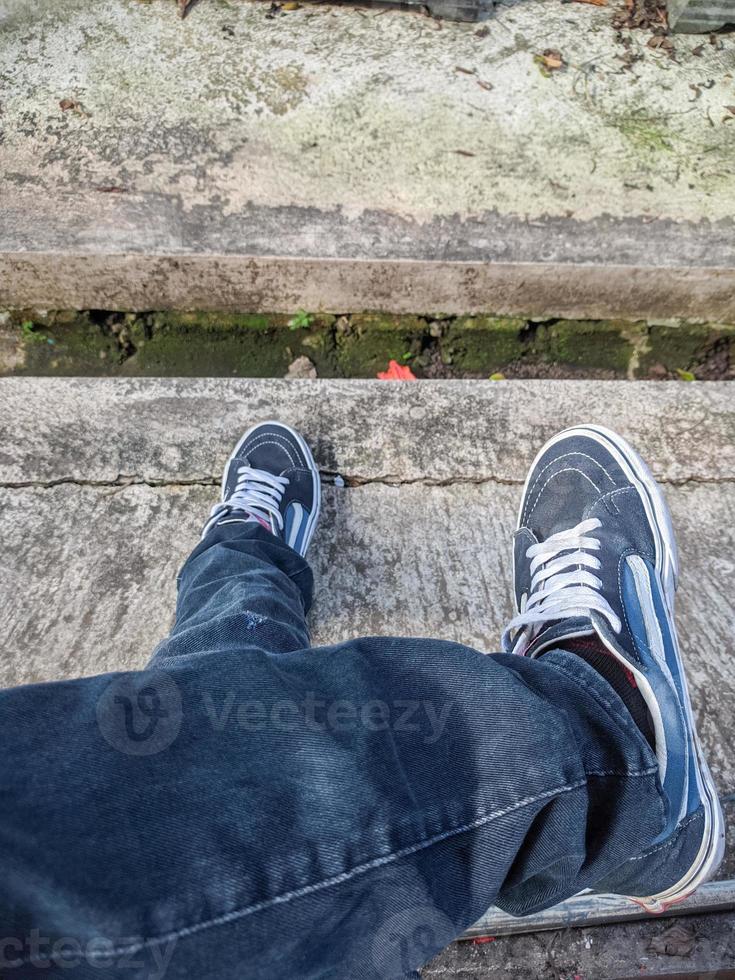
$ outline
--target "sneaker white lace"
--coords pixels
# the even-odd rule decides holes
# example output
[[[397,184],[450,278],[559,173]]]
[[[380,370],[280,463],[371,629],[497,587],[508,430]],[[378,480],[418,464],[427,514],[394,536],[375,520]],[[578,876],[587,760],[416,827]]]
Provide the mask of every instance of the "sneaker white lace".
[[[283,531],[284,521],[280,508],[284,489],[290,482],[288,478],[275,475],[265,470],[255,469],[244,464],[237,469],[238,476],[235,488],[228,498],[214,505],[204,530],[205,535],[221,516],[233,510],[239,510],[258,520],[267,522],[271,527],[277,527],[279,531]]]
[[[593,609],[606,618],[615,633],[619,633],[622,627],[620,620],[600,591],[603,583],[593,572],[601,567],[599,559],[591,553],[600,549],[600,541],[589,534],[603,525],[599,519],[593,518],[582,521],[573,527],[554,534],[544,541],[530,546],[525,553],[530,560],[531,582],[530,594],[522,610],[507,626],[502,637],[502,646],[505,651],[523,654],[543,626],[552,621],[575,617],[588,617]]]

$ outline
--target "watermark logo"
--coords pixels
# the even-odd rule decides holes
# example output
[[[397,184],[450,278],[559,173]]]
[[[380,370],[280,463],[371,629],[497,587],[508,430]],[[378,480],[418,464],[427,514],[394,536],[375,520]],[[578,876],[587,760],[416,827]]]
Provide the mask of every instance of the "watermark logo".
[[[126,755],[145,756],[156,754],[168,748],[178,736],[182,720],[181,696],[177,685],[169,675],[160,671],[145,671],[124,675],[112,681],[104,691],[97,704],[97,720],[102,735],[113,748]]]
[[[361,729],[371,733],[387,732],[408,733],[427,745],[433,745],[443,736],[453,703],[447,702],[440,704],[426,700],[397,699],[390,702],[378,699],[362,701],[344,699],[328,700],[318,697],[315,692],[307,691],[302,700],[280,699],[267,702],[261,699],[237,700],[235,692],[229,691],[222,697],[206,692],[203,696],[203,708],[214,732],[222,732],[229,726],[249,731],[299,731],[319,733],[333,732],[344,733]]]
[[[390,916],[378,930],[373,940],[372,951],[373,963],[379,975],[387,980],[401,980],[435,956],[456,935],[456,930],[448,917],[433,905],[422,904],[414,907],[408,907]]]
[[[156,943],[148,944],[139,937],[124,937],[115,942],[103,936],[97,936],[86,939],[67,936],[51,938],[36,927],[24,934],[13,936],[0,936],[0,969],[4,978],[32,976],[31,970],[35,969],[47,976],[49,969],[54,969],[54,976],[65,975],[58,971],[69,971],[68,976],[72,978],[83,965],[100,972],[100,976],[108,975],[110,970],[116,977],[123,977],[127,974],[137,977],[143,976],[148,980],[163,980],[171,962],[176,944],[175,938]]]

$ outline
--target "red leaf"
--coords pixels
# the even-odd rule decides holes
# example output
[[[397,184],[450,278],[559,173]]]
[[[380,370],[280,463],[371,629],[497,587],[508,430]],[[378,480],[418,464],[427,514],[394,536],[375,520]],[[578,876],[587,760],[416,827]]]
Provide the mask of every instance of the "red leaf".
[[[394,360],[390,360],[387,371],[377,373],[377,378],[386,381],[408,381],[417,380],[415,375],[409,367],[400,365]]]

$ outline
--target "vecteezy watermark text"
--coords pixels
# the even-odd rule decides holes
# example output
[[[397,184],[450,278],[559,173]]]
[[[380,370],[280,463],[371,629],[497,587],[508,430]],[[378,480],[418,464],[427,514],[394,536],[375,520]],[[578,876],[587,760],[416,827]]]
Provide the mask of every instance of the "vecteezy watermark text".
[[[205,691],[183,701],[182,694],[172,675],[155,670],[121,675],[111,681],[98,700],[96,713],[100,732],[109,745],[123,754],[131,756],[151,756],[168,749],[184,730],[195,729],[201,735],[203,725],[216,735],[235,730],[254,732],[348,733],[357,731],[403,733],[426,745],[434,745],[443,736],[454,702],[423,699],[328,699],[313,692],[305,692],[301,697],[288,699],[250,698],[241,690]]]
[[[75,937],[65,936],[50,938],[37,928],[31,928],[25,936],[0,936],[0,970],[3,977],[13,978],[13,971],[22,967],[27,971],[29,967],[44,970],[52,968],[72,971],[84,965],[103,971],[113,969],[116,976],[124,976],[126,969],[139,976],[143,970],[148,980],[163,980],[171,960],[177,939],[147,945],[138,937],[126,937],[115,942],[102,936],[96,936],[85,940]]]
[[[214,731],[221,732],[232,724],[245,731],[295,731],[301,729],[319,733],[333,732],[342,733],[362,728],[369,732],[404,732],[417,734],[426,745],[435,744],[443,734],[452,706],[451,701],[440,705],[428,700],[396,699],[392,701],[373,699],[362,701],[344,699],[330,700],[318,697],[314,692],[306,692],[302,699],[280,699],[269,703],[259,699],[238,700],[234,692],[217,697],[210,693],[203,694],[204,708]]]

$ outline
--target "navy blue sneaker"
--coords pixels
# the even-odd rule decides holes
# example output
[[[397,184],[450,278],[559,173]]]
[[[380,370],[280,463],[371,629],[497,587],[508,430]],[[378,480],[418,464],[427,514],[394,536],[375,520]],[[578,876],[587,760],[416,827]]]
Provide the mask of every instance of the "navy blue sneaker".
[[[225,466],[222,482],[221,501],[213,507],[202,537],[213,527],[227,524],[257,522],[304,557],[317,525],[320,508],[321,487],[319,472],[309,447],[301,436],[287,425],[274,421],[257,424],[247,431],[238,443]]]
[[[677,547],[669,512],[661,490],[643,460],[619,435],[596,425],[580,425],[554,436],[537,455],[525,484],[514,543],[514,587],[517,613],[503,635],[503,649],[534,658],[560,645],[584,653],[584,645],[599,648],[598,657],[630,681],[650,729],[649,738],[659,763],[660,781],[669,803],[669,820],[658,841],[668,840],[689,816],[698,815],[687,823],[701,836],[688,851],[691,866],[673,868],[662,889],[659,874],[655,893],[628,896],[650,912],[659,912],[686,897],[716,872],[724,852],[724,821],[716,790],[699,742],[674,623],[674,602],[678,573]]]

